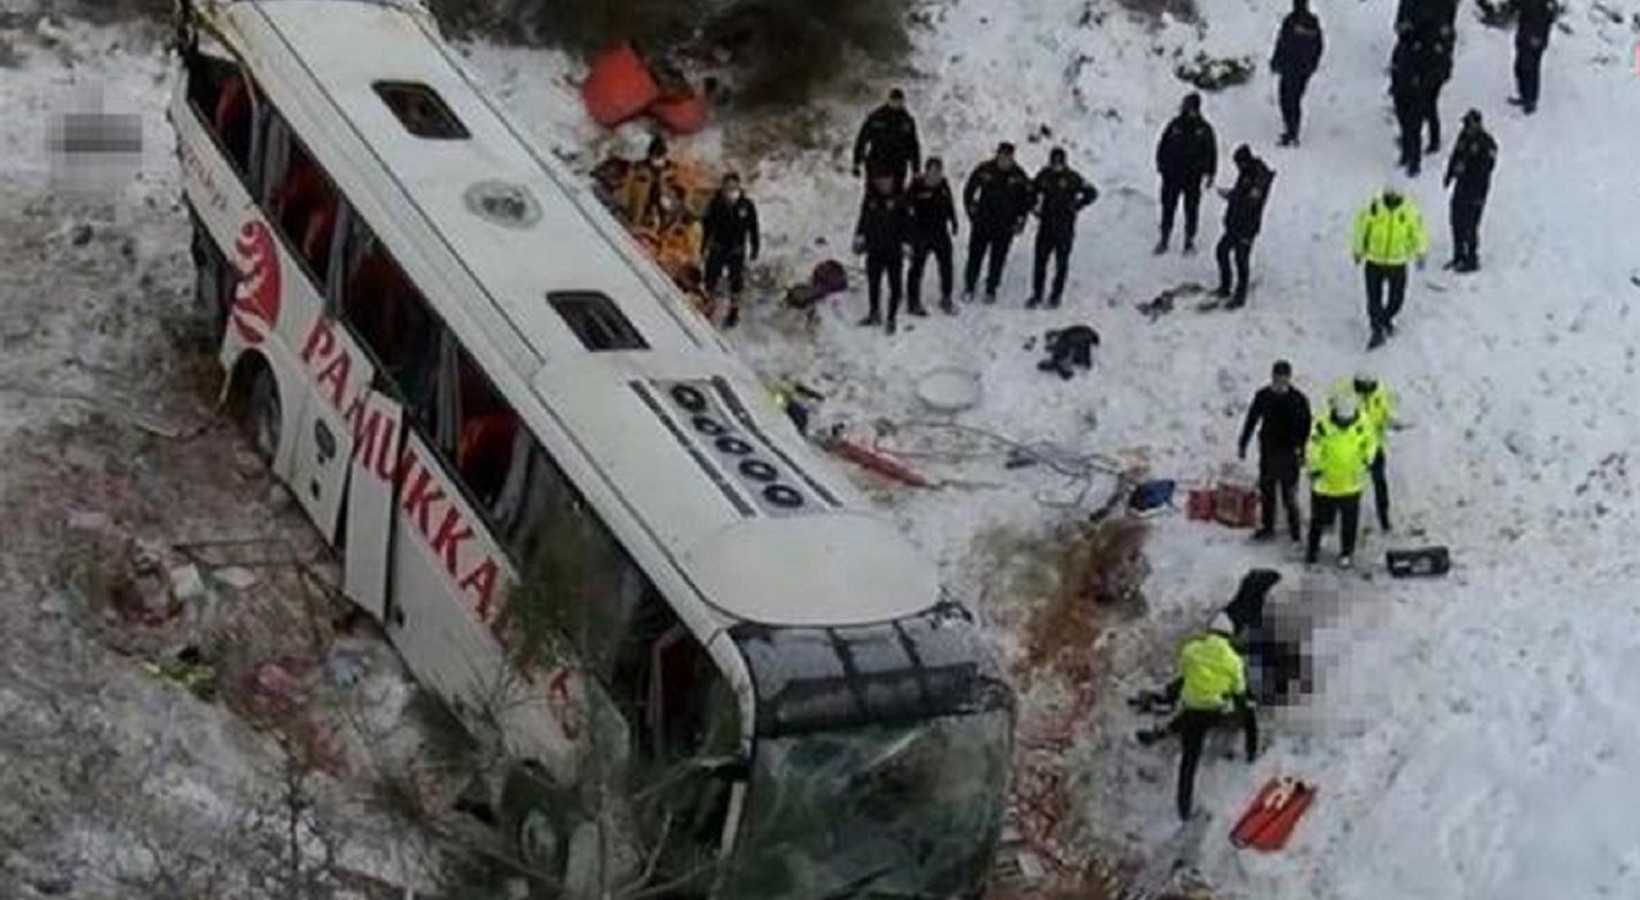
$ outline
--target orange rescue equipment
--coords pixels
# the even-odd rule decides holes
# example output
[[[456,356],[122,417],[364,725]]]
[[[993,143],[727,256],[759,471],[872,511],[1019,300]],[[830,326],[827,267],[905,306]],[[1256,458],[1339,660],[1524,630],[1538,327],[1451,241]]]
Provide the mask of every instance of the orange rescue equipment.
[[[583,99],[590,116],[602,126],[613,128],[641,114],[661,97],[660,89],[648,68],[631,45],[623,43],[602,52],[594,58],[589,75],[582,86]]]

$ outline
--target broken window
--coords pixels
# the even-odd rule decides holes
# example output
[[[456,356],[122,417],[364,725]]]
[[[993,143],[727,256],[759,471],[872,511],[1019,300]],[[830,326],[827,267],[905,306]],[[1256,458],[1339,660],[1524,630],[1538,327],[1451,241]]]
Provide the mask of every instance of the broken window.
[[[234,62],[196,53],[189,61],[187,68],[189,99],[201,121],[215,138],[242,178],[250,172],[253,125],[252,85],[247,77]]]
[[[440,97],[427,85],[409,82],[382,81],[373,85],[375,91],[410,134],[425,139],[466,139],[471,135]]]
[[[442,327],[429,308],[425,299],[364,221],[356,215],[349,215],[343,266],[336,297],[343,318],[377,362],[378,369],[396,388],[402,402],[424,422],[428,421],[430,377],[435,374]]]
[[[307,265],[316,285],[321,286],[326,282],[333,238],[340,209],[340,199],[333,183],[277,113],[270,115],[263,156],[264,207],[269,218],[283,235],[287,244]]]
[[[607,296],[594,292],[560,292],[547,295],[549,302],[587,349],[593,351],[647,350],[648,345],[621,311]]]

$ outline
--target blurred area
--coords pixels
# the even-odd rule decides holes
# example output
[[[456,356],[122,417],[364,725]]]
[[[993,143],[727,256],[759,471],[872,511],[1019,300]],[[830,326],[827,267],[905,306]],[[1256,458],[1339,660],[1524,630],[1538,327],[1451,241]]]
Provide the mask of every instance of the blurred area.
[[[140,115],[106,109],[102,84],[82,85],[68,104],[51,115],[46,128],[46,151],[49,162],[51,183],[54,190],[85,199],[104,198],[124,188],[141,172],[143,161],[143,123]]]

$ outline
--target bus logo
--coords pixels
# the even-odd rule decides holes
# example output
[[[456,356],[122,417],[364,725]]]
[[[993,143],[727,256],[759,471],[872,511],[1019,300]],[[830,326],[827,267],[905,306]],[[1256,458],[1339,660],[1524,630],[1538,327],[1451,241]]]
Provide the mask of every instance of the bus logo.
[[[236,288],[232,317],[233,325],[247,344],[258,345],[276,325],[280,309],[281,283],[278,256],[272,235],[263,223],[253,220],[244,225],[235,243],[236,264],[241,278]]]

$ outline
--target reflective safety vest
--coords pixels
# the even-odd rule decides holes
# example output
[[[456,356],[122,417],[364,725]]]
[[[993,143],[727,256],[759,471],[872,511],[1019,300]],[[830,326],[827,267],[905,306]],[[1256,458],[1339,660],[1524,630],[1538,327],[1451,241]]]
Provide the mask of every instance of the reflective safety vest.
[[[1346,379],[1337,383],[1331,396],[1337,396],[1339,392],[1347,391],[1355,394],[1358,402],[1360,414],[1372,428],[1375,438],[1380,446],[1385,446],[1389,424],[1394,416],[1394,398],[1383,380],[1378,381],[1373,391],[1364,395],[1355,390],[1353,379]],[[1329,404],[1328,415],[1331,412]]]
[[[1350,424],[1339,426],[1329,411],[1313,423],[1306,454],[1306,467],[1312,474],[1312,488],[1318,494],[1330,497],[1345,497],[1359,494],[1364,490],[1366,472],[1378,449],[1374,430],[1366,415],[1360,413]]]
[[[1403,198],[1397,207],[1390,209],[1379,196],[1357,215],[1354,226],[1353,253],[1379,265],[1404,265],[1415,257],[1425,256],[1429,250],[1429,241],[1420,212],[1410,198]]]
[[[1214,632],[1209,632],[1190,639],[1180,648],[1178,665],[1183,682],[1179,700],[1185,708],[1200,710],[1224,710],[1228,708],[1232,698],[1246,692],[1245,663],[1224,635]]]

